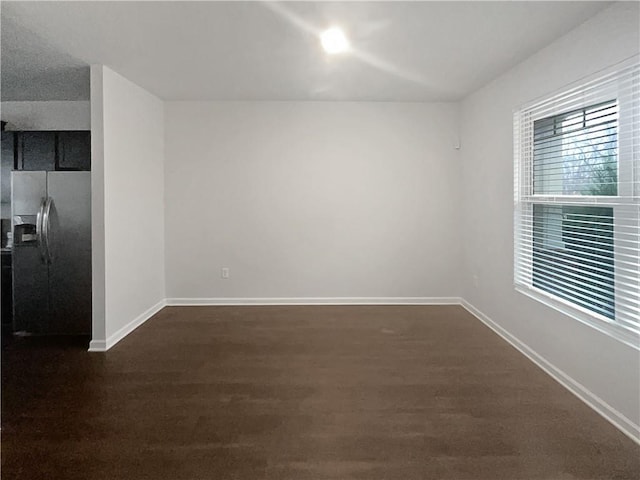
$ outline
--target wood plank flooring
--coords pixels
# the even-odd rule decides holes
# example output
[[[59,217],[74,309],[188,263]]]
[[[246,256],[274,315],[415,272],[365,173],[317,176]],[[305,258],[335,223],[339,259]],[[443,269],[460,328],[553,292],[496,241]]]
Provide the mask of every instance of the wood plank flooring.
[[[106,354],[87,353],[85,344],[57,339],[18,338],[8,342],[2,351],[2,479],[293,479],[364,479],[368,480],[415,479],[640,479],[640,448],[461,308],[457,306],[291,307],[167,307]]]

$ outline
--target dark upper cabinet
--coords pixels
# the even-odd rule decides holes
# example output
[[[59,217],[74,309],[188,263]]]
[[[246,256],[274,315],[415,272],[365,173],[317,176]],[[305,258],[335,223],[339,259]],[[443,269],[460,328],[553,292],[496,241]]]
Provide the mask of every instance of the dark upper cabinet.
[[[8,161],[11,165],[11,168],[13,168],[14,154],[14,132],[7,131],[3,131],[1,134],[1,156],[3,164]]]
[[[9,204],[11,200],[11,172],[14,167],[14,133],[2,131],[1,134],[1,157],[0,180],[1,202],[4,203]]]
[[[84,170],[89,171],[91,167],[91,146],[90,131],[23,131],[14,133],[16,141],[14,169],[19,170],[37,171],[42,170]]]
[[[91,143],[89,131],[62,131],[57,133],[58,145],[57,170],[85,170],[87,171],[91,169]]]
[[[17,141],[16,170],[22,170],[34,171],[43,170],[54,170],[56,157],[56,132],[52,131],[35,131],[31,132],[16,132]]]

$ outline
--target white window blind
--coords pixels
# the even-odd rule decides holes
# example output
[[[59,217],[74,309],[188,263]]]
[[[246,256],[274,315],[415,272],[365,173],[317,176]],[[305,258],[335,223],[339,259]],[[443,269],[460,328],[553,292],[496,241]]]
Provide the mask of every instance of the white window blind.
[[[543,100],[523,107],[514,114],[515,186],[515,221],[514,278],[517,289],[555,308],[637,345],[640,331],[640,67],[637,57],[624,65]]]

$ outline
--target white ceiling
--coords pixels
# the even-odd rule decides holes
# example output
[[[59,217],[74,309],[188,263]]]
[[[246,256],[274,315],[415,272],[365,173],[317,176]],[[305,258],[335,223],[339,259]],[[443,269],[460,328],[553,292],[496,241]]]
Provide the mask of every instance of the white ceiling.
[[[602,10],[611,2],[574,1],[526,2],[325,2],[147,2],[2,2],[2,100],[88,99],[88,64],[104,64],[163,99],[206,100],[310,100],[447,101],[462,98]],[[342,25],[356,50],[351,54],[328,58],[321,49],[316,33],[331,25]]]

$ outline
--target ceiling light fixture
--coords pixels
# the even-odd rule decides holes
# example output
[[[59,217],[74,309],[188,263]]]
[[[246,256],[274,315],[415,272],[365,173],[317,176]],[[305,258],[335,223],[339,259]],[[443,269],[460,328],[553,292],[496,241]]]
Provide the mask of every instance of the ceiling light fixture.
[[[349,50],[349,42],[342,30],[337,27],[332,27],[321,33],[320,38],[322,46],[326,53],[331,54],[336,54],[343,53]]]

